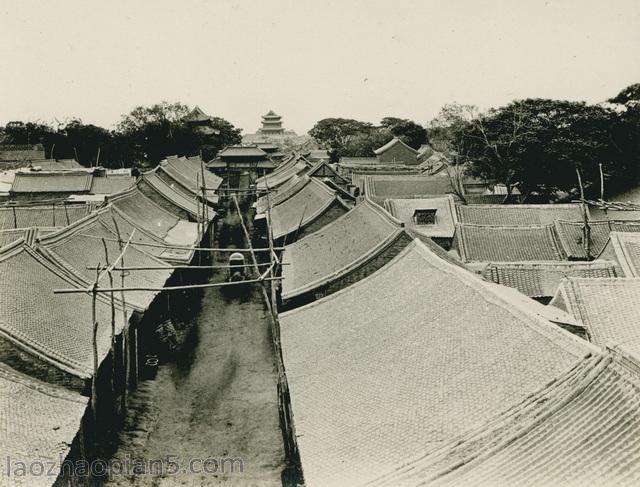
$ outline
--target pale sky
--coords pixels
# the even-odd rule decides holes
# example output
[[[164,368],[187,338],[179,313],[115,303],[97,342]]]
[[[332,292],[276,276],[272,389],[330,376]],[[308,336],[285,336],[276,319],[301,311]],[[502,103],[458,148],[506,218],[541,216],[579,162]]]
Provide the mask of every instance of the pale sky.
[[[257,130],[261,115],[272,109],[283,116],[285,126],[303,134],[319,119],[332,116],[355,118],[376,123],[384,116],[399,116],[423,123],[433,118],[444,104],[456,101],[485,107],[498,106],[516,98],[543,97],[600,102],[640,79],[640,0],[440,0],[334,0],[250,0],[244,1],[146,0],[126,1],[0,0],[0,124],[13,120],[49,121],[74,117],[109,128],[135,106],[165,100],[196,104],[211,115],[224,117],[248,133]]]

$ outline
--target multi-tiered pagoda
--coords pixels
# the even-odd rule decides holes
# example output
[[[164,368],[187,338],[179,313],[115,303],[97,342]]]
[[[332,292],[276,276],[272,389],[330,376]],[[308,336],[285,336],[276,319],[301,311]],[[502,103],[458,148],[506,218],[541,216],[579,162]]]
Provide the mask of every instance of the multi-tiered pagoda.
[[[284,129],[282,125],[282,117],[278,115],[271,109],[268,113],[262,116],[262,127],[258,131],[259,134],[266,135],[284,135]]]

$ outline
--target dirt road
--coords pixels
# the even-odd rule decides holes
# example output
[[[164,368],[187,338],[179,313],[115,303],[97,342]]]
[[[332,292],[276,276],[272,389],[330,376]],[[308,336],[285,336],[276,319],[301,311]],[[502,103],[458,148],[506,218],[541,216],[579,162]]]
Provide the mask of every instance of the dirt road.
[[[160,366],[155,380],[144,381],[131,398],[129,412],[134,418],[122,434],[119,447],[112,459],[123,463],[132,458],[142,472],[137,475],[117,475],[114,468],[108,485],[136,485],[145,486],[186,485],[190,486],[211,485],[258,486],[281,485],[281,474],[284,467],[284,453],[277,406],[277,384],[269,323],[259,288],[254,287],[245,292],[242,299],[227,296],[218,288],[206,289],[201,308],[194,318],[194,330],[189,352],[180,360]],[[214,274],[210,281],[219,282],[224,276]]]

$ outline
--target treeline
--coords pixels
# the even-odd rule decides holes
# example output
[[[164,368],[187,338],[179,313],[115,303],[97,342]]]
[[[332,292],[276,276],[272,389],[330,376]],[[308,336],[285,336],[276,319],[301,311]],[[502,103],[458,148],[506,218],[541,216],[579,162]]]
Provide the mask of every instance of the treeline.
[[[240,143],[242,131],[223,118],[213,117],[209,125],[211,130],[203,131],[182,121],[190,111],[190,107],[181,103],[171,103],[163,102],[147,107],[139,106],[122,117],[115,130],[110,130],[91,124],[85,124],[79,119],[73,119],[55,127],[45,123],[32,123],[12,122],[0,129],[0,143],[18,145],[29,144],[43,144],[46,158],[62,159],[73,158],[83,165],[89,167],[98,164],[110,168],[130,167],[136,165],[154,165],[168,155],[193,155],[201,152],[206,161],[213,158],[217,152],[225,146]]]
[[[332,160],[336,161],[341,157],[374,157],[374,150],[382,146],[394,137],[398,137],[413,148],[418,149],[422,145],[427,143],[427,130],[419,124],[411,120],[392,117],[384,117],[379,125],[352,119],[338,118],[327,118],[316,123],[309,133],[313,138],[325,148],[329,150]]]
[[[335,161],[342,156],[373,156],[373,151],[396,135],[415,149],[426,143],[442,154],[444,160],[452,166],[463,167],[466,173],[490,182],[504,184],[510,194],[516,187],[522,194],[548,200],[569,197],[578,191],[578,172],[589,197],[599,197],[603,182],[606,197],[640,183],[640,84],[633,84],[606,102],[592,105],[583,102],[543,99],[520,100],[482,112],[473,106],[456,104],[446,105],[437,117],[425,127],[409,120],[387,117],[378,126],[350,119],[330,118],[319,121],[309,132],[321,145],[330,150]]]

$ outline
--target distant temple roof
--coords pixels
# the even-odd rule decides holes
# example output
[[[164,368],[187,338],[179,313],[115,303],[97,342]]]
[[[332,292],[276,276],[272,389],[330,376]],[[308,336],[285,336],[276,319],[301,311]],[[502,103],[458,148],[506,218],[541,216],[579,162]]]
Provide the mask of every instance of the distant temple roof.
[[[396,145],[399,144],[403,146],[418,155],[418,151],[409,146],[404,142],[400,138],[395,137],[387,143],[373,152],[377,155],[381,154],[385,152]]]
[[[205,122],[209,121],[213,118],[206,114],[196,105],[193,110],[187,115],[183,119],[183,121],[188,122]]]

